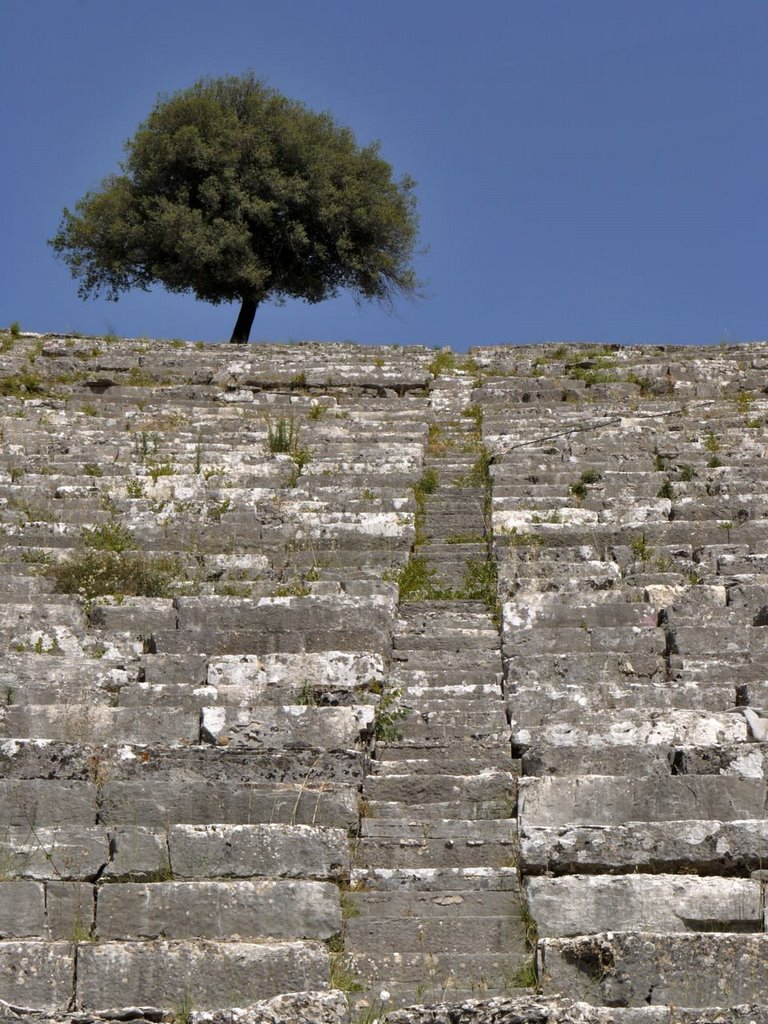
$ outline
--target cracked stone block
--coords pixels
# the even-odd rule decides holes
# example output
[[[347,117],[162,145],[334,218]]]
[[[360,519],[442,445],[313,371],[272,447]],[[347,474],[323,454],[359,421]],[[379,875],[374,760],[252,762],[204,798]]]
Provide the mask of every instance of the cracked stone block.
[[[698,1007],[734,1006],[743,1003],[765,1003],[768,999],[768,935],[698,934],[601,933],[577,938],[548,938],[540,941],[537,954],[540,980],[545,994],[556,993],[593,1004],[617,1007],[637,1007],[659,1005]]]
[[[96,826],[90,828],[61,826],[53,828],[49,827],[10,826],[0,832],[0,868],[2,876],[44,880],[93,880],[109,858],[109,842],[106,829]]]

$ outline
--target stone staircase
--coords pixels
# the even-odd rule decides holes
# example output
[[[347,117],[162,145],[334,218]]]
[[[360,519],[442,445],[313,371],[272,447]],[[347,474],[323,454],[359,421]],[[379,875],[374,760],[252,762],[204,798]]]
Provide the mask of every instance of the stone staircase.
[[[5,1019],[218,1021],[264,1021],[443,1022],[663,1022],[768,1020],[764,891],[767,716],[768,514],[765,495],[768,351],[764,345],[695,349],[558,346],[476,348],[463,360],[446,351],[329,345],[214,347],[159,342],[0,335],[0,1007]]]

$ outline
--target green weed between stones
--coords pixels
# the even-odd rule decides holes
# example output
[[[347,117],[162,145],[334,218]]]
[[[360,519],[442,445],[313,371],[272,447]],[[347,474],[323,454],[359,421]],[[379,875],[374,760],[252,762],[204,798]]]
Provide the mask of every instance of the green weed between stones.
[[[181,568],[178,560],[169,556],[149,556],[137,552],[106,550],[88,550],[76,554],[50,567],[47,574],[53,581],[55,590],[60,593],[79,594],[88,600],[107,595],[124,596],[171,597],[175,584],[180,580]]]

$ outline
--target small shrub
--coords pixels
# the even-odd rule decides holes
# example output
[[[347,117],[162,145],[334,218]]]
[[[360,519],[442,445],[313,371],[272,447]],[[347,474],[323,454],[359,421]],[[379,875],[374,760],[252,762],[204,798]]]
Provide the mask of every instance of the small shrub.
[[[149,459],[146,463],[146,470],[155,485],[160,477],[170,476],[175,474],[175,468],[169,463],[159,463]]]
[[[24,399],[36,396],[43,392],[43,387],[40,378],[30,370],[24,369],[16,373],[0,379],[0,396],[7,397],[15,397]]]
[[[685,482],[690,482],[696,475],[696,470],[691,464],[685,464],[680,467],[680,479]]]
[[[167,556],[149,556],[136,552],[119,552],[108,550],[89,550],[77,554],[52,566],[48,572],[58,593],[80,594],[88,600],[107,595],[158,597],[171,597],[173,586],[180,576],[181,570],[177,560]]]
[[[707,451],[714,454],[721,450],[721,444],[717,435],[713,431],[708,431],[705,437],[704,445]]]
[[[136,478],[132,478],[127,481],[126,486],[126,493],[129,498],[143,498],[145,495],[145,486],[143,480]]]
[[[664,499],[672,499],[674,496],[674,490],[670,480],[666,479],[657,493],[657,497]]]
[[[207,509],[207,515],[209,519],[215,522],[220,522],[223,514],[231,509],[232,503],[230,498],[226,497],[221,499],[210,502]]]
[[[630,545],[633,555],[637,561],[647,561],[652,557],[653,549],[648,543],[644,534],[632,540]]]
[[[402,732],[398,725],[401,720],[407,717],[411,709],[399,703],[402,693],[398,688],[385,689],[375,710],[374,725],[374,733],[377,740],[381,742],[395,742],[402,737]]]
[[[274,454],[279,453],[290,454],[294,446],[298,443],[299,431],[294,417],[280,417],[275,424],[268,420],[267,429],[267,442],[269,451]]]
[[[428,365],[428,372],[437,378],[441,373],[449,371],[455,368],[456,364],[456,358],[454,353],[449,348],[436,352]]]
[[[15,339],[19,338],[21,334],[21,327],[19,321],[13,321],[9,326],[8,330],[12,338]]]
[[[435,493],[439,486],[439,474],[437,470],[433,468],[429,468],[424,470],[421,477],[414,487],[414,490],[419,492],[422,495],[427,495]]]
[[[105,524],[91,528],[83,528],[81,532],[84,545],[92,550],[107,551],[121,553],[134,547],[132,536],[129,530],[116,521],[112,520]]]
[[[103,469],[98,464],[88,463],[83,465],[83,471],[84,475],[92,477],[99,477],[103,476]]]

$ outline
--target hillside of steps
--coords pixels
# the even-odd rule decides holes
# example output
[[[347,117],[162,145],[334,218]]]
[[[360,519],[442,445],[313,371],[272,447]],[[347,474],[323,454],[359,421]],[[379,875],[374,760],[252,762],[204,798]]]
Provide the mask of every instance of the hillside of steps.
[[[523,892],[537,928],[537,975],[541,991],[626,1011],[628,1019],[660,1019],[648,1007],[706,1008],[768,1003],[764,894],[766,688],[765,653],[768,592],[765,562],[768,522],[765,487],[766,373],[763,347],[659,354],[639,365],[632,350],[604,351],[576,365],[555,352],[519,376],[488,381],[474,396],[483,405],[485,440],[494,453],[492,519],[503,614],[504,689],[512,728],[512,754],[521,758],[518,821]]]
[[[415,1003],[484,999],[513,994],[532,982],[527,932],[515,860],[515,813],[519,764],[511,760],[502,689],[502,665],[498,624],[476,588],[490,562],[490,525],[487,516],[483,447],[478,418],[465,415],[470,406],[465,382],[457,381],[433,389],[423,474],[416,486],[417,503],[416,536],[410,561],[400,574],[400,595],[387,693],[397,695],[401,715],[380,732],[363,786],[364,815],[353,855],[344,934],[346,955],[362,986],[353,1008],[370,1013]]]
[[[704,349],[557,346],[474,348],[467,357],[427,350],[312,344],[244,347],[6,334],[0,337],[0,890],[0,1008],[7,1019],[237,1020],[240,1006],[255,1020],[400,1021],[681,1021],[768,1019],[765,921],[765,627],[768,617],[765,475],[768,345]]]
[[[0,766],[0,997],[4,1004],[50,1012],[101,1012],[111,1007],[153,1006],[166,1015],[250,1005],[298,991],[329,993],[342,920],[340,886],[350,882],[350,838],[359,831],[359,799],[379,697],[389,670],[398,586],[383,579],[407,562],[414,535],[414,482],[420,474],[426,435],[427,355],[330,346],[236,349],[45,337],[6,338],[1,359],[0,546]]]

